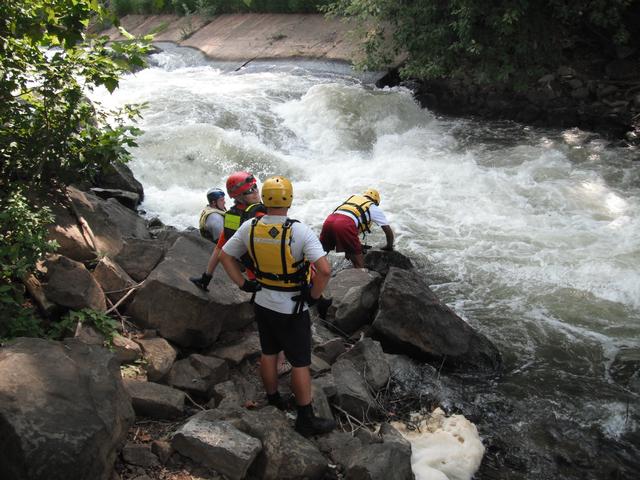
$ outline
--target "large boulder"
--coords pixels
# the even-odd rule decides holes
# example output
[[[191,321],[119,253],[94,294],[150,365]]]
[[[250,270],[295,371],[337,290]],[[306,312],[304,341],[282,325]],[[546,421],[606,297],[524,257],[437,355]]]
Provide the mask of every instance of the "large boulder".
[[[333,301],[327,312],[327,319],[339,332],[351,333],[364,325],[371,323],[374,312],[377,304],[381,279],[380,275],[374,272],[363,269],[347,269],[339,272],[329,282],[326,295],[331,297]]]
[[[131,397],[132,404],[136,414],[140,416],[149,417],[155,419],[170,419],[181,417],[184,412],[185,393],[181,391],[165,385],[145,381],[130,379],[126,379],[124,382],[125,387]]]
[[[205,417],[196,415],[188,420],[186,424],[179,428],[172,437],[172,446],[180,453],[221,473],[231,480],[240,480],[246,477],[247,471],[262,448],[260,440],[241,431],[229,423],[221,420],[211,420]]]
[[[171,369],[177,356],[177,350],[163,338],[157,337],[158,338],[138,339],[137,342],[142,348],[144,358],[147,364],[147,378],[151,381],[160,381],[164,379]]]
[[[189,280],[189,276],[195,276],[204,269],[211,253],[211,243],[196,237],[186,235],[179,238],[169,250],[164,259],[149,276],[126,312],[145,328],[157,329],[162,337],[169,339],[181,346],[203,348],[209,346],[216,340],[223,329],[230,330],[243,328],[253,320],[253,308],[249,302],[251,295],[240,290],[228,277],[222,268],[217,268],[207,292],[201,290]]]
[[[114,199],[103,200],[92,194],[69,187],[68,192],[72,202],[78,213],[84,218],[91,230],[95,244],[95,250],[100,254],[113,257],[118,254],[123,247],[126,238],[150,238],[145,221],[133,211],[125,207]]]
[[[363,338],[349,350],[338,358],[352,362],[358,372],[364,375],[366,382],[373,390],[377,391],[386,386],[389,381],[390,375],[390,369],[380,343],[369,338]]]
[[[58,203],[52,203],[51,208],[55,219],[53,224],[48,226],[48,239],[57,241],[58,246],[57,253],[65,256],[77,261],[83,262],[91,260],[96,257],[96,253],[87,236],[87,234],[78,223],[78,219],[73,214],[68,206]]]
[[[143,188],[140,182],[136,180],[131,170],[127,165],[118,163],[110,165],[104,168],[102,172],[98,176],[96,183],[99,187],[110,189],[117,189],[136,193],[141,201],[144,196]]]
[[[418,272],[391,267],[382,287],[380,295],[379,309],[372,326],[381,338],[382,342],[411,356],[436,361],[445,368],[451,369],[463,366],[485,371],[499,368],[501,361],[499,351],[485,336],[477,332],[446,305],[442,304]]]
[[[204,396],[209,399],[213,393],[213,389],[216,384],[226,381],[229,377],[229,368],[225,360],[219,358],[206,356],[198,354],[193,354],[186,358],[175,362],[171,369],[167,377],[167,383],[173,387],[181,389],[193,394]]]
[[[131,238],[126,240],[121,250],[114,260],[134,279],[139,282],[147,278],[148,276],[163,258],[165,253],[164,243],[159,240],[141,239]]]
[[[104,294],[100,286],[83,264],[60,255],[53,255],[47,259],[45,265],[47,272],[47,282],[44,286],[44,291],[47,299],[54,303],[73,310],[80,310],[86,308],[102,311],[106,311],[106,303]]]
[[[292,429],[285,415],[274,407],[266,407],[259,410],[234,409],[222,410],[218,409],[201,412],[194,416],[207,421],[224,420],[246,434],[259,439],[262,444],[262,450],[254,462],[249,471],[251,478],[260,478],[264,480],[277,480],[298,479],[305,478],[311,480],[323,478],[327,468],[327,462],[313,442],[301,436]]]
[[[118,302],[123,296],[127,294],[129,289],[135,285],[136,283],[118,264],[108,257],[102,257],[92,273],[94,278],[98,283],[109,299],[114,304]],[[133,298],[134,294],[130,294],[124,302],[126,306]]]
[[[367,419],[368,412],[375,413],[378,407],[371,393],[371,389],[367,384],[364,377],[349,360],[338,360],[332,367],[332,375],[336,391],[334,402],[345,411],[354,417],[360,419]]]
[[[412,262],[409,258],[397,251],[388,251],[377,249],[372,249],[364,258],[364,266],[368,269],[377,272],[383,277],[388,273],[390,267],[395,267],[408,270],[413,268]]]
[[[88,345],[70,339],[63,343],[31,338],[22,338],[0,349],[0,479],[61,480],[110,479],[117,451],[123,444],[134,416],[129,397],[122,385],[118,363],[110,352],[102,347]]]

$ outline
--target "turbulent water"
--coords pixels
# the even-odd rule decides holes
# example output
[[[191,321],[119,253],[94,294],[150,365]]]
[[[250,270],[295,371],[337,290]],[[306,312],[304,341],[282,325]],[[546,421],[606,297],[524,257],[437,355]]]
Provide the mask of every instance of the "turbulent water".
[[[635,353],[636,391],[640,348],[640,164],[630,150],[611,146],[597,136],[578,131],[539,130],[512,123],[491,123],[440,117],[418,107],[408,89],[377,89],[338,65],[258,63],[235,71],[238,65],[208,63],[196,51],[171,48],[153,57],[154,66],[126,78],[114,95],[96,93],[105,105],[148,102],[140,126],[145,130],[130,166],[145,188],[144,210],[177,227],[195,226],[208,188],[222,185],[229,172],[248,169],[262,179],[280,173],[294,180],[295,200],[291,215],[319,230],[325,216],[349,195],[371,185],[381,191],[381,205],[397,235],[397,249],[415,259],[422,270],[441,279],[433,290],[463,318],[494,341],[504,356],[505,372],[493,379],[457,378],[455,382],[467,405],[476,406],[476,422],[490,449],[478,476],[489,478],[631,478],[640,464],[638,393],[611,373],[620,352]],[[370,241],[380,245],[385,239],[378,228]]]

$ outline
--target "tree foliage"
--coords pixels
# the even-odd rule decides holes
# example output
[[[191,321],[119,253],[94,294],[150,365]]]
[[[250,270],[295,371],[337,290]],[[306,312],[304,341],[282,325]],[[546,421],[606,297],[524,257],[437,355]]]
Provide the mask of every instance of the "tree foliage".
[[[378,68],[400,53],[407,54],[407,61],[402,73],[406,76],[425,78],[472,75],[477,81],[518,81],[537,75],[541,68],[556,64],[562,58],[563,50],[574,47],[578,42],[591,43],[590,48],[614,51],[616,46],[631,44],[637,36],[637,27],[630,13],[638,13],[638,0],[499,0],[488,2],[480,2],[473,0],[337,0],[324,10],[330,14],[355,18],[360,25],[366,56],[363,67]]]
[[[91,179],[103,168],[113,162],[127,161],[129,155],[126,148],[135,145],[134,140],[138,132],[129,122],[138,113],[132,106],[116,112],[106,111],[85,96],[85,92],[101,85],[111,91],[117,88],[119,77],[133,66],[141,66],[148,46],[132,41],[107,47],[107,38],[90,35],[85,31],[90,21],[101,17],[105,13],[97,0],[13,0],[0,3],[0,147],[0,257],[1,265],[0,290],[2,296],[0,316],[6,320],[8,309],[13,317],[22,305],[20,290],[14,282],[32,269],[37,259],[54,246],[46,240],[46,225],[51,219],[47,207],[33,202],[36,195],[25,194],[58,188],[70,183]]]

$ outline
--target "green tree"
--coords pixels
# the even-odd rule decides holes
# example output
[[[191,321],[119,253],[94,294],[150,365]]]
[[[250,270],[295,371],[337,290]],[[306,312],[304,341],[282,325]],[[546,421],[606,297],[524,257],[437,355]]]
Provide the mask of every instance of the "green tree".
[[[355,18],[360,26],[360,35],[364,40],[365,60],[362,65],[366,68],[378,68],[400,53],[406,54],[408,58],[401,74],[419,78],[431,78],[472,75],[478,81],[525,81],[538,75],[542,68],[559,63],[565,49],[573,47],[578,42],[594,42],[591,48],[613,51],[616,46],[633,42],[630,31],[634,26],[629,13],[637,10],[639,0],[497,0],[489,2],[480,2],[473,0],[337,0],[324,10],[330,14]]]
[[[116,112],[107,111],[87,98],[85,92],[102,85],[111,92],[117,87],[120,76],[134,66],[141,66],[149,45],[133,41],[107,46],[107,38],[88,34],[86,29],[91,21],[99,20],[105,13],[97,0],[13,0],[0,3],[0,154],[0,255],[0,319],[15,318],[22,311],[23,299],[17,283],[25,273],[31,270],[40,256],[54,247],[46,241],[46,223],[51,219],[46,205],[41,205],[33,193],[52,191],[73,182],[92,180],[101,169],[114,162],[123,162],[129,159],[127,147],[133,146],[138,130],[130,125],[138,111],[130,106]]]

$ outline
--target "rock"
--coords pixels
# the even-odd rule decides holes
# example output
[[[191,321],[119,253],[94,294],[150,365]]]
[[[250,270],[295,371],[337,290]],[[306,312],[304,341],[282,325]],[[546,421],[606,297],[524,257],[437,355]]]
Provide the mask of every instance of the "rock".
[[[144,359],[147,361],[147,376],[150,381],[160,381],[168,374],[176,358],[177,354],[176,350],[163,338],[153,338],[149,339],[141,339],[136,342],[142,347]]]
[[[583,87],[583,81],[577,78],[572,78],[567,82],[570,87],[575,90]]]
[[[334,398],[337,393],[337,389],[335,383],[333,375],[329,373],[324,375],[320,377],[314,378],[312,381],[313,386],[317,387],[322,389],[327,398]]]
[[[329,402],[324,390],[322,383],[312,380],[312,406],[314,414],[319,417],[329,418],[333,418],[333,413]]]
[[[188,358],[175,362],[170,371],[167,377],[167,383],[175,388],[178,388],[194,394],[205,396],[209,398],[213,392],[213,387],[220,382],[226,381],[229,377],[229,369],[226,361],[218,358],[205,356],[198,354],[192,354]]]
[[[301,436],[292,429],[285,415],[274,407],[266,407],[259,410],[236,409],[232,410],[210,410],[198,413],[195,417],[210,420],[223,420],[232,424],[237,428],[247,434],[259,439],[262,443],[262,450],[249,470],[250,476],[266,480],[291,479],[305,478],[310,480],[323,478],[327,468],[327,462],[315,445],[309,440]]]
[[[341,332],[351,333],[366,324],[371,323],[371,318],[376,308],[381,278],[379,274],[363,269],[347,269],[339,272],[329,282],[326,291],[333,301],[328,310],[326,320]]]
[[[557,70],[557,75],[561,77],[571,77],[576,75],[576,73],[574,69],[570,67],[566,66],[559,66]]]
[[[347,360],[354,364],[357,371],[364,375],[367,384],[376,391],[381,389],[386,386],[389,381],[390,373],[390,369],[385,357],[380,343],[369,338],[363,338],[348,351],[344,354],[340,356],[339,360]]]
[[[154,419],[172,419],[181,417],[184,413],[185,393],[168,386],[155,383],[130,379],[125,379],[124,384],[127,391],[131,397],[131,401],[134,409],[137,415]]]
[[[85,219],[93,234],[97,253],[115,257],[122,248],[126,238],[150,238],[144,220],[135,213],[122,205],[114,199],[104,200],[90,193],[83,192],[72,187],[68,187],[67,191],[78,213]]]
[[[47,271],[47,282],[44,288],[45,296],[51,301],[66,308],[77,310],[88,308],[100,311],[106,311],[105,295],[99,285],[82,263],[77,262],[61,255],[52,255],[46,260],[45,264]]]
[[[115,334],[112,340],[112,348],[117,359],[122,364],[126,364],[134,362],[142,357],[142,351],[140,346],[134,341],[119,334]]]
[[[103,188],[110,189],[117,189],[137,193],[141,201],[144,195],[143,187],[135,178],[129,167],[124,164],[119,163],[117,164],[113,164],[105,168],[99,175],[96,182],[97,185]]]
[[[346,351],[346,347],[342,338],[335,338],[318,345],[313,348],[313,353],[317,356],[322,359],[329,364],[333,364],[340,355]]]
[[[47,299],[44,289],[41,283],[34,274],[29,274],[24,277],[22,281],[31,299],[36,305],[42,316],[46,318],[50,317],[55,311],[57,307],[55,304]]]
[[[92,274],[94,278],[98,283],[107,296],[113,304],[117,303],[128,291],[128,290],[137,283],[116,263],[108,257],[102,257],[98,263]],[[133,298],[134,292],[117,308],[121,309],[130,303]]]
[[[538,83],[547,84],[555,80],[555,74],[548,74],[538,79]]]
[[[75,217],[67,206],[61,204],[53,203],[51,208],[55,218],[54,223],[48,226],[48,239],[56,241],[59,246],[56,252],[59,254],[80,262],[90,261],[96,257],[96,252],[89,243]]]
[[[105,343],[105,337],[94,328],[90,325],[80,324],[76,330],[74,336],[75,339],[83,343],[90,345],[103,346]]]
[[[317,442],[322,452],[326,453],[335,463],[343,466],[348,465],[353,452],[357,451],[362,447],[362,443],[360,439],[351,435],[352,434],[336,430],[328,434],[320,437],[319,437]]]
[[[617,354],[609,369],[612,379],[617,383],[637,393],[640,393],[640,349],[636,348],[622,348]]]
[[[202,291],[189,280],[189,276],[198,276],[207,264],[211,251],[211,244],[204,239],[188,236],[181,236],[167,253],[165,259],[154,269],[136,295],[127,312],[145,328],[156,328],[163,337],[171,340],[184,347],[207,348],[217,339],[222,329],[229,330],[241,329],[253,321],[253,309],[249,302],[251,295],[240,290],[228,277],[221,267],[216,270],[208,292]]]
[[[366,445],[352,452],[345,469],[345,478],[379,480],[385,480],[391,478],[401,480],[412,480],[415,478],[411,467],[411,449],[396,442],[386,442],[381,444],[374,444]]]
[[[384,278],[388,272],[388,271],[391,266],[404,269],[412,269],[413,267],[412,261],[406,256],[397,251],[386,251],[375,249],[368,252],[364,259],[365,268],[372,270],[378,273]]]
[[[220,409],[244,407],[247,401],[255,401],[257,394],[256,388],[246,379],[239,377],[216,384],[213,388],[213,394],[211,399],[207,405],[210,408],[220,408]]]
[[[124,206],[135,211],[140,202],[140,195],[136,193],[117,189],[90,188],[90,192],[103,199],[113,198],[119,202]]]
[[[463,366],[479,370],[496,370],[501,364],[500,354],[494,345],[484,336],[477,332],[435,296],[418,273],[392,267],[389,272],[381,289],[379,310],[373,323],[374,330],[386,341],[414,356],[427,358],[441,363],[444,368],[455,368]]]
[[[86,345],[71,339],[63,343],[31,338],[22,338],[0,349],[0,452],[0,479],[63,480],[110,479],[117,451],[123,443],[134,417],[129,398],[122,385],[118,363],[109,351],[101,347]]]
[[[165,252],[163,242],[156,240],[131,238],[126,240],[119,254],[115,257],[115,261],[131,276],[131,278],[138,282],[145,280],[162,259]]]
[[[628,80],[636,78],[640,76],[640,67],[637,60],[630,58],[618,59],[613,61],[606,65],[605,70],[609,78],[613,80]]]
[[[311,363],[310,368],[311,374],[315,376],[319,374],[330,370],[331,366],[321,358],[311,353]]]
[[[338,360],[332,367],[332,373],[336,390],[334,401],[341,408],[354,417],[362,420],[366,417],[368,412],[375,412],[378,407],[362,375],[356,369],[352,363],[346,360]]]
[[[160,463],[157,457],[152,451],[150,445],[144,444],[140,444],[128,443],[123,449],[122,456],[125,463],[143,467],[152,467],[159,466]]]
[[[246,359],[258,357],[261,352],[260,342],[257,332],[250,332],[239,340],[235,342],[224,345],[216,345],[213,349],[208,352],[208,355],[224,359],[233,365],[237,365]]]
[[[154,440],[151,444],[151,449],[153,453],[157,456],[162,465],[166,464],[169,459],[174,452],[173,448],[169,442],[162,440]]]
[[[211,421],[204,417],[195,416],[190,418],[186,424],[176,431],[172,438],[172,445],[178,452],[223,474],[229,478],[239,480],[245,478],[247,471],[262,448],[260,440],[244,433],[225,421]]]
[[[590,94],[589,90],[585,87],[581,87],[572,91],[571,94],[572,97],[578,100],[582,100],[588,98]]]

